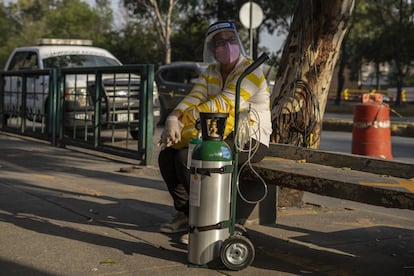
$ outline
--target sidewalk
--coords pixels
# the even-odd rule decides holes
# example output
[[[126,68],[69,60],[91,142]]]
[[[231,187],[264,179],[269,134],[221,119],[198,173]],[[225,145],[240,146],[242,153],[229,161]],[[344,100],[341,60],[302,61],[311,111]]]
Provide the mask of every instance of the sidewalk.
[[[251,266],[239,272],[189,267],[186,260],[186,247],[178,243],[179,235],[166,236],[158,232],[159,226],[168,220],[174,213],[172,202],[160,177],[158,167],[140,167],[135,165],[136,161],[103,155],[74,148],[60,149],[38,140],[0,133],[0,275],[306,275],[414,275],[414,211],[387,209],[306,194],[305,201],[311,203],[301,208],[283,209],[279,211],[276,225],[256,225],[248,226],[250,238],[256,249],[256,258]]]

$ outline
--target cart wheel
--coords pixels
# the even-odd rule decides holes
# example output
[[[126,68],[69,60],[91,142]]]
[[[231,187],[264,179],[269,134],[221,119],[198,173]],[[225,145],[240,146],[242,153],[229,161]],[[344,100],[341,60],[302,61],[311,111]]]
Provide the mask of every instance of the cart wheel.
[[[239,236],[243,236],[249,238],[247,230],[244,226],[239,224],[235,224],[234,234]]]
[[[241,270],[249,266],[253,262],[255,255],[255,250],[253,245],[250,240],[245,237],[240,235],[235,235],[237,236],[232,236],[225,240],[222,245],[220,254],[221,260],[226,267],[231,270],[235,270],[236,271]]]

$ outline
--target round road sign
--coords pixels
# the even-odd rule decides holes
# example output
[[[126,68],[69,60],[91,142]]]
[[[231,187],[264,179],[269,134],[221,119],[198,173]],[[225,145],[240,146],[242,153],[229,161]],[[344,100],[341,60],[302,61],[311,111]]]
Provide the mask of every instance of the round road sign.
[[[257,3],[249,1],[244,4],[243,5],[240,10],[239,15],[241,23],[247,28],[251,28],[254,29],[258,27],[259,27],[263,20],[263,12],[261,8]],[[252,19],[251,25],[250,22],[250,15]],[[251,15],[250,13],[251,10]]]

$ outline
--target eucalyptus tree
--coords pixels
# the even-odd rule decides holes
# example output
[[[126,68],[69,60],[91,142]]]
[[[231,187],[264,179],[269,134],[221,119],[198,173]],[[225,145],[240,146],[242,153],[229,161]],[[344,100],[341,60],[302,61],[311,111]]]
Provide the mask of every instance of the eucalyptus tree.
[[[157,33],[157,42],[160,50],[165,54],[164,63],[168,63],[173,60],[186,59],[196,60],[200,58],[200,43],[202,43],[206,28],[209,24],[216,20],[232,20],[238,25],[242,37],[247,44],[248,39],[247,30],[241,26],[239,18],[239,13],[241,6],[247,1],[243,0],[180,0],[182,1],[170,0],[159,1],[151,0],[122,0],[124,7],[129,11],[128,16],[134,19],[138,26],[144,27]],[[257,31],[265,30],[273,34],[275,32],[287,32],[287,27],[293,14],[293,8],[298,0],[290,1],[277,1],[255,0],[262,7],[264,14],[264,19],[262,24]],[[258,43],[258,36],[256,40]]]
[[[279,67],[275,79],[275,84],[271,96],[272,131],[271,142],[287,144],[311,148],[318,148],[322,126],[322,119],[326,104],[333,72],[338,59],[342,42],[348,27],[354,5],[354,0],[332,0],[328,1],[320,0],[302,0],[298,2],[284,47]],[[296,190],[278,188],[279,198],[284,198],[284,204],[289,206],[300,205],[302,201],[303,192]],[[282,201],[278,201],[279,206]]]
[[[157,41],[161,46],[164,53],[164,63],[169,64],[171,61],[171,36],[174,22],[173,17],[177,15],[177,7],[180,1],[176,0],[156,1],[158,0],[123,0],[124,5],[129,12],[129,15],[141,21],[142,25],[151,26],[152,29],[156,31],[158,39]]]
[[[284,48],[279,69],[276,75],[275,85],[271,96],[273,129],[272,142],[283,143],[312,148],[318,148],[320,141],[320,134],[322,126],[322,119],[326,104],[332,75],[339,56],[341,45],[347,30],[354,6],[354,0],[332,0],[328,1],[318,0],[309,1],[303,0],[298,3]]]

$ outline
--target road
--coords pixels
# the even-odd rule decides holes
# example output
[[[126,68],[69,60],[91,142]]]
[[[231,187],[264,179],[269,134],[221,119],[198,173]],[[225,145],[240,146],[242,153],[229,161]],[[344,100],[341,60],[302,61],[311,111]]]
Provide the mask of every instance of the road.
[[[333,151],[347,153],[352,153],[352,132],[328,131],[322,131],[321,136],[321,142],[319,148],[321,150]],[[405,162],[414,163],[414,137],[408,137],[392,136],[391,139],[393,160],[398,161]],[[353,120],[353,114],[324,113],[324,118],[329,119]],[[414,122],[414,117],[399,117],[393,114],[390,114],[391,123],[396,122]]]
[[[351,153],[352,149],[352,132],[323,131],[322,132],[321,137],[320,150],[334,151],[336,152]],[[405,162],[414,163],[414,138],[410,137],[406,137],[392,136],[391,139],[393,160]]]

